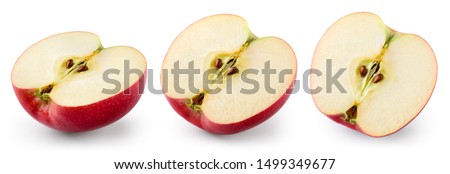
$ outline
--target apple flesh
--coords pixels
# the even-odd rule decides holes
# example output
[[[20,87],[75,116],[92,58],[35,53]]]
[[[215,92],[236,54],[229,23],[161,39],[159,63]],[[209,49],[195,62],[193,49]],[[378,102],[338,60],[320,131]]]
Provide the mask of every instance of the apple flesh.
[[[181,69],[188,69],[190,62],[194,70],[201,70],[190,80],[186,74],[175,78],[175,75],[162,73],[161,82],[167,99],[176,112],[192,124],[209,132],[219,134],[233,134],[249,129],[263,122],[275,114],[283,105],[289,97],[288,93],[292,90],[296,72],[296,57],[290,46],[280,38],[270,37],[258,38],[251,33],[245,20],[238,16],[225,14],[226,15],[216,15],[204,18],[194,23],[184,30],[175,40],[169,49],[162,66],[162,71],[167,70],[172,73],[176,64]],[[243,81],[242,75],[248,68],[260,72],[247,76],[260,84],[260,89],[251,94],[246,94],[240,89],[255,89],[253,85]],[[276,74],[272,74],[269,81],[265,81],[262,72],[266,62],[270,62],[270,68],[276,70]],[[207,82],[203,77],[203,73],[208,71],[212,72],[207,78],[214,82]],[[272,93],[263,88],[266,83],[276,90]],[[278,73],[283,70],[287,70],[291,72],[282,78]],[[199,91],[191,90],[190,86],[195,87]],[[184,91],[177,90],[176,85]]]
[[[401,129],[416,117],[425,106],[433,92],[437,77],[437,64],[435,56],[431,48],[427,42],[418,35],[401,33],[393,30],[386,26],[380,18],[374,14],[368,13],[355,13],[344,17],[333,24],[325,33],[318,44],[312,62],[312,68],[323,72],[327,72],[326,59],[331,59],[332,75],[342,68],[346,69],[339,79],[340,84],[345,88],[345,92],[334,89],[330,92],[323,91],[312,95],[316,106],[323,113],[333,120],[346,126],[373,137],[379,137],[389,135]],[[311,90],[320,87],[325,87],[327,82],[326,77],[311,74]]]
[[[45,125],[54,129],[66,132],[77,132],[93,130],[105,126],[114,122],[126,115],[137,103],[144,89],[146,72],[146,62],[144,56],[134,48],[122,46],[103,48],[97,35],[86,32],[68,32],[51,36],[38,42],[26,50],[18,59],[12,71],[11,77],[14,90],[21,105],[34,119]],[[113,93],[102,92],[103,89],[114,89],[116,86],[103,80],[103,73],[111,68],[121,72],[117,75],[109,75],[110,80],[120,81],[120,89]],[[129,61],[130,69],[139,69],[143,74],[124,76],[125,61]],[[124,78],[129,78],[130,85],[124,83]]]

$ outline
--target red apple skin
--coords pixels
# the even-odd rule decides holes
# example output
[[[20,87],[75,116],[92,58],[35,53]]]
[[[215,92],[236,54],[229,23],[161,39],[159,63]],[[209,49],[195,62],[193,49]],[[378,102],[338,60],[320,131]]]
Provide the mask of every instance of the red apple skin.
[[[34,95],[35,89],[23,89],[13,86],[15,93],[20,103],[23,107],[34,119],[47,126],[54,129],[65,132],[79,132],[88,131],[100,128],[110,124],[118,120],[127,114],[138,102],[145,88],[146,76],[146,71],[137,82],[122,92],[104,100],[88,105],[76,107],[69,107],[61,106],[51,101],[47,104]]]
[[[344,118],[344,114],[330,115],[323,114],[325,115],[332,120],[347,127],[360,132],[364,133],[360,127],[359,128],[358,124],[352,124],[348,122],[343,119]]]
[[[167,100],[177,113],[189,122],[198,127],[212,133],[219,134],[233,134],[241,132],[247,130],[256,126],[265,121],[275,114],[285,103],[288,99],[293,90],[294,82],[292,82],[290,86],[287,90],[285,94],[269,107],[257,114],[243,121],[229,124],[221,124],[215,123],[211,121],[205,116],[203,112],[198,112],[189,107],[187,104],[188,99],[176,99],[165,95]]]

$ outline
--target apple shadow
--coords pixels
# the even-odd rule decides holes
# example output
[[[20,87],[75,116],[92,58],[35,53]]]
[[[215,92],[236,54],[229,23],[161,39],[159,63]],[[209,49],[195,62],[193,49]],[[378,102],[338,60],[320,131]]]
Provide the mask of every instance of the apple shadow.
[[[424,129],[424,126],[419,126],[422,124],[415,122],[422,122],[417,120],[413,120],[413,121],[401,129],[394,133],[386,136],[380,137],[372,137],[351,129],[346,128],[347,132],[352,136],[347,138],[351,139],[362,140],[363,142],[373,144],[373,143],[380,144],[386,144],[397,145],[408,144],[415,141],[421,141],[418,139],[423,139],[424,136],[427,136],[420,130]],[[338,132],[340,131],[335,131]]]
[[[75,133],[68,132],[64,132],[54,131],[53,136],[57,137],[57,139],[60,139],[70,143],[75,142],[80,143],[104,144],[112,142],[119,142],[125,139],[129,138],[132,133],[133,126],[133,122],[132,115],[127,116],[127,118],[123,118],[105,127],[90,131],[84,132],[73,132]]]
[[[234,144],[257,144],[266,143],[270,141],[276,141],[278,137],[280,137],[282,133],[281,121],[282,121],[281,117],[287,116],[287,113],[279,112],[271,118],[260,124],[248,130],[234,134],[225,135],[213,134],[209,133],[205,131],[201,131],[204,136],[220,141],[227,143]]]
[[[426,136],[421,130],[425,127],[420,125],[425,125],[420,123],[421,121],[416,120],[417,118],[416,119],[395,133],[394,134],[381,138],[386,140],[386,142],[396,143],[412,141],[416,140],[421,139],[422,136]]]

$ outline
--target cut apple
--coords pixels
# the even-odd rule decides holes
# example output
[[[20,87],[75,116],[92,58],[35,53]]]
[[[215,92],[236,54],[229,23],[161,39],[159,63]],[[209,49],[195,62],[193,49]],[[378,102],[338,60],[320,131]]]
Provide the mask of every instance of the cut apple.
[[[330,91],[323,90],[318,93],[312,95],[317,108],[323,113],[335,121],[371,136],[377,137],[384,136],[394,133],[402,128],[415,118],[424,107],[431,96],[437,79],[437,64],[435,56],[431,48],[427,42],[418,35],[401,33],[388,28],[377,15],[369,13],[354,13],[340,19],[329,28],[318,43],[312,62],[312,69],[316,69],[324,73],[328,70],[334,71],[326,73],[334,74],[344,67],[344,73],[340,76],[338,81],[344,87],[345,92],[334,88]],[[329,82],[326,76],[319,76],[311,73],[311,89],[325,88]],[[327,62],[331,62],[329,68]]]
[[[193,124],[209,132],[220,134],[230,134],[240,132],[256,126],[266,120],[277,112],[289,97],[288,91],[292,90],[296,72],[296,57],[290,46],[280,38],[272,37],[258,38],[251,33],[245,20],[238,16],[225,14],[206,17],[196,22],[184,30],[175,40],[169,49],[162,66],[161,82],[167,99],[178,114]],[[186,74],[177,77],[172,72],[178,69],[197,71],[191,78]],[[268,65],[274,72],[268,79],[263,72]],[[255,87],[254,83],[249,83],[248,78],[260,85]],[[270,89],[266,90],[266,85],[270,85]],[[283,70],[288,73],[281,75]],[[252,91],[245,90],[259,89]],[[211,73],[204,76],[207,72]]]
[[[69,32],[51,36],[38,42],[26,50],[18,59],[12,71],[11,76],[14,90],[20,103],[31,116],[40,122],[54,129],[67,132],[78,132],[91,130],[105,126],[119,119],[128,113],[138,101],[144,89],[146,72],[146,60],[140,52],[130,47],[122,46],[103,48],[97,35],[86,32]],[[141,70],[139,74],[127,76],[124,72],[125,68]],[[109,82],[104,80],[106,70],[119,70],[120,73],[108,75]],[[101,92],[105,90],[116,89],[116,91]],[[113,80],[120,83],[120,89],[118,83],[109,83]],[[130,84],[123,83],[127,78]]]

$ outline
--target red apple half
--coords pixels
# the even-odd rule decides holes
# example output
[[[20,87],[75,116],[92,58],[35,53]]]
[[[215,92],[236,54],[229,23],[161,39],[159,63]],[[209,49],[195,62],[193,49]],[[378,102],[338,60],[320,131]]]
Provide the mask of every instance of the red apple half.
[[[435,56],[429,44],[423,39],[416,35],[397,32],[387,27],[379,17],[374,14],[361,12],[348,15],[335,22],[325,33],[318,44],[312,62],[312,68],[321,71],[324,75],[311,74],[311,89],[324,88],[321,92],[312,95],[316,106],[323,113],[333,120],[370,136],[377,137],[389,135],[401,129],[416,117],[425,106],[432,94],[437,78],[437,64]],[[337,74],[340,69],[345,69],[338,81],[347,92],[341,91],[334,87],[330,91],[324,90],[328,83],[326,73]],[[327,61],[331,63],[327,67]]]
[[[134,48],[122,46],[103,48],[97,35],[87,32],[68,32],[51,36],[40,41],[28,48],[18,59],[12,71],[11,77],[14,90],[21,105],[34,119],[49,127],[66,132],[76,132],[92,130],[105,126],[119,119],[128,113],[138,101],[145,85],[146,61],[143,55]],[[143,73],[126,77],[124,68],[136,69]],[[108,70],[115,70],[115,74],[103,74]],[[129,84],[124,83],[125,79],[129,79]],[[106,75],[108,80],[104,80]],[[102,90],[111,90],[105,92]]]
[[[253,127],[268,119],[278,111],[288,99],[290,90],[292,90],[296,72],[296,57],[290,46],[280,38],[274,37],[268,37],[258,38],[250,32],[246,21],[239,16],[224,14],[204,18],[194,23],[184,30],[175,40],[169,49],[162,66],[161,82],[167,99],[176,112],[189,122],[211,133],[224,134],[231,134],[243,131]],[[189,65],[199,73],[190,79],[187,74],[176,77],[172,73],[177,65],[181,69],[189,69]],[[251,83],[247,83],[243,75],[259,84],[259,90],[251,92],[243,92],[242,89],[258,89]],[[266,79],[262,72],[267,63],[275,73]],[[256,73],[248,75],[245,71],[250,69]],[[266,90],[265,85],[269,85],[274,91]],[[288,74],[280,75],[282,70],[287,70]],[[204,73],[209,71],[211,73],[204,78]],[[208,83],[205,79],[212,80]],[[189,89],[199,89],[198,91]],[[183,91],[176,89],[185,89]]]

